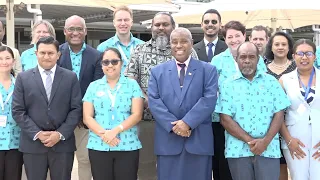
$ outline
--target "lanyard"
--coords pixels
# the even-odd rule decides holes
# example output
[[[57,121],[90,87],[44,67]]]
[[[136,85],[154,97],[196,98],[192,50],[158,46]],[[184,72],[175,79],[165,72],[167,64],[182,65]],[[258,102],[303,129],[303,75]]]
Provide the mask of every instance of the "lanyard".
[[[116,96],[121,86],[121,84],[119,84],[113,96],[109,88],[107,91],[108,95],[111,101],[111,105],[112,111],[114,109],[116,98]]]
[[[118,49],[121,54],[123,60],[124,60],[128,65],[129,61],[121,46],[120,47],[120,43],[117,43],[117,45]],[[133,49],[133,43],[130,47],[130,55],[132,53]]]
[[[4,108],[5,104],[7,104],[11,97],[13,93],[13,91],[10,93],[9,93],[4,103],[3,101],[3,97],[1,92],[0,95],[0,102],[1,110],[4,111],[5,106]]]
[[[305,95],[304,97],[305,101],[306,101],[310,92],[311,84],[312,86],[313,77],[315,73],[315,69],[313,68],[312,72],[309,78],[308,86],[306,87],[302,82],[300,78],[299,72],[298,74],[298,78],[301,85],[305,91]]]

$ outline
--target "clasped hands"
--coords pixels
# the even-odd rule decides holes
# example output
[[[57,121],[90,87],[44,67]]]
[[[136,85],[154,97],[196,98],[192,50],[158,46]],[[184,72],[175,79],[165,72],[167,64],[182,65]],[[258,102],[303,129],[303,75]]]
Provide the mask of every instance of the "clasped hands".
[[[175,126],[172,129],[173,132],[178,135],[182,137],[190,137],[191,133],[191,131],[189,125],[187,124],[182,120],[178,120],[170,123]]]
[[[44,146],[48,147],[52,147],[60,141],[60,136],[59,132],[55,131],[41,131],[37,136],[37,137],[41,142],[42,144],[43,142]]]
[[[252,139],[251,141],[247,142],[250,148],[250,150],[253,154],[258,155],[260,155],[266,150],[269,143],[268,141],[263,138],[261,139]]]
[[[115,129],[107,130],[99,131],[99,135],[102,140],[110,146],[113,147],[117,146],[120,142],[120,139],[116,137],[120,132],[118,129],[119,128],[113,128]]]

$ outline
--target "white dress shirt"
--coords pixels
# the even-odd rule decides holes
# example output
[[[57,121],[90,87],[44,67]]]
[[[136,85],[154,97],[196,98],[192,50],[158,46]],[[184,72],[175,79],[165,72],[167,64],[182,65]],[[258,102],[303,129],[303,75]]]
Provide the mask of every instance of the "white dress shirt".
[[[178,74],[179,79],[180,77],[180,73],[181,67],[177,64],[184,64],[180,62],[176,60],[175,59],[177,68]],[[187,68],[188,68],[191,57],[190,55],[188,58],[184,63],[186,65],[184,69],[185,71],[186,72],[187,72]]]
[[[38,67],[41,77],[44,87],[46,87],[46,79],[48,75],[44,72],[47,70],[43,69],[39,64]],[[52,73],[50,74],[52,81],[53,82],[56,69],[56,66],[58,65],[53,65],[55,66],[51,69]]]
[[[212,43],[214,44],[212,48],[213,56],[215,51],[215,50],[218,40],[218,36]],[[208,56],[208,52],[209,48],[208,45],[209,41],[207,40],[205,39],[207,38],[204,38],[204,42],[206,49],[206,53]]]

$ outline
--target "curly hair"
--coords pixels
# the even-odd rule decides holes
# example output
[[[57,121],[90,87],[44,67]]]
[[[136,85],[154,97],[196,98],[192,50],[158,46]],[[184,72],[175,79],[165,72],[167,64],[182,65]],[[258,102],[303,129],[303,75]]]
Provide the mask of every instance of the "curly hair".
[[[288,34],[284,32],[278,31],[280,32],[276,32],[274,35],[273,34],[270,38],[266,46],[265,57],[269,60],[273,60],[274,58],[274,53],[272,51],[272,47],[273,41],[276,36],[282,36],[286,38],[288,42],[289,51],[288,52],[287,57],[290,61],[293,57],[292,58],[293,51],[293,47],[294,41],[292,37]]]

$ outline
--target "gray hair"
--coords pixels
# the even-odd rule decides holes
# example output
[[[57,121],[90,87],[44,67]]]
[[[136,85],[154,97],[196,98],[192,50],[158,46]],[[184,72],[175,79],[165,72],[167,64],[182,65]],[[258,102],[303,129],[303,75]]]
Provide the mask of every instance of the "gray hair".
[[[179,27],[175,29],[171,32],[170,37],[170,42],[172,39],[172,34],[176,33],[180,34],[184,34],[188,36],[188,38],[190,41],[191,43],[193,41],[191,32],[186,28],[180,27]]]
[[[82,23],[84,28],[86,28],[86,24],[84,18],[81,17],[77,15],[74,15],[70,16],[70,17],[66,19],[64,28],[68,28],[66,27],[66,23],[67,25],[69,21],[73,19],[80,19],[81,23]]]
[[[38,26],[42,24],[44,24],[47,28],[50,35],[51,36],[55,39],[56,39],[56,35],[55,30],[52,24],[49,22],[45,20],[41,20],[39,21],[38,21],[33,25],[31,33],[32,43],[35,43],[34,40],[35,31]]]

